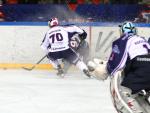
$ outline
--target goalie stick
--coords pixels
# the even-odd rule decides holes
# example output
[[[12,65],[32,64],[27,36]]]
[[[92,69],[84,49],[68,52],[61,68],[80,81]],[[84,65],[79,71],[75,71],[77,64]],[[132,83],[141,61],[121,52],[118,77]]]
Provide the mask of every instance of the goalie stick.
[[[44,56],[35,64],[30,68],[25,67],[21,67],[24,69],[30,71],[34,69],[37,65],[38,64],[42,61],[44,60],[42,59],[44,59],[48,56],[46,55]]]

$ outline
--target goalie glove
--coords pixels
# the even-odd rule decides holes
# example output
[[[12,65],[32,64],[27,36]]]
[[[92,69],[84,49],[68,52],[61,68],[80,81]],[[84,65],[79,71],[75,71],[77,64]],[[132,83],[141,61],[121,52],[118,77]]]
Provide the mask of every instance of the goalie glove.
[[[89,61],[88,64],[87,63],[89,69],[93,76],[97,78],[98,79],[102,80],[106,80],[108,78],[108,74],[106,70],[106,67],[107,61],[102,60],[100,59],[96,59],[96,57],[93,61]]]

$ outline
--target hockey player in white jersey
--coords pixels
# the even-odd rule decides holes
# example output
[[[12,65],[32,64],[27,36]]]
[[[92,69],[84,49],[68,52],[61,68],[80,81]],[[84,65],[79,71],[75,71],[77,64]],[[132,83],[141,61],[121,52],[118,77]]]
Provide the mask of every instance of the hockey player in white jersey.
[[[135,27],[133,23],[131,22],[126,22],[119,26],[120,28],[121,36],[116,40],[112,43],[112,51],[108,61],[104,62],[106,63],[100,63],[104,61],[98,60],[90,61],[88,65],[91,69],[91,71],[93,71],[94,76],[98,78],[98,79],[105,80],[109,77],[111,78],[111,93],[113,98],[113,102],[115,107],[118,112],[119,113],[150,113],[150,53],[150,46],[146,40],[142,37],[138,35]],[[120,73],[117,73],[122,70],[124,70]]]
[[[41,47],[46,51],[48,58],[50,58],[51,61],[55,62],[54,66],[56,67],[58,71],[57,75],[63,76],[63,72],[62,67],[58,60],[60,59],[64,59],[71,63],[75,65],[89,77],[90,77],[90,75],[88,69],[86,65],[80,58],[78,54],[70,47],[70,43],[69,42],[71,37],[75,34],[77,34],[84,37],[84,35],[86,35],[85,31],[79,28],[80,27],[72,26],[68,27],[62,26],[60,26],[57,18],[53,18],[48,21],[48,24],[50,28],[46,33],[46,34],[42,42]]]

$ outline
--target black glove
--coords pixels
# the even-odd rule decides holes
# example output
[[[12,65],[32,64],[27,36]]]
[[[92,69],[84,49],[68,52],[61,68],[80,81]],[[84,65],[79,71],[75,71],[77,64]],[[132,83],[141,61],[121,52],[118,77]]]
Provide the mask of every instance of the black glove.
[[[85,39],[86,39],[87,35],[87,33],[83,30],[84,31],[81,35],[80,33],[79,36],[81,41]]]

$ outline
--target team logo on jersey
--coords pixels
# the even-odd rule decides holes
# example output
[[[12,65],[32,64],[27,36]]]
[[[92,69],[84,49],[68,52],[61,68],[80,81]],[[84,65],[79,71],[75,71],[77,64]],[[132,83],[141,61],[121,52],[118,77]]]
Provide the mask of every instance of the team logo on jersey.
[[[117,45],[114,45],[113,49],[111,50],[115,53],[120,54],[120,51]]]
[[[114,55],[116,55],[112,52],[110,57],[109,59],[111,62],[114,58]]]

